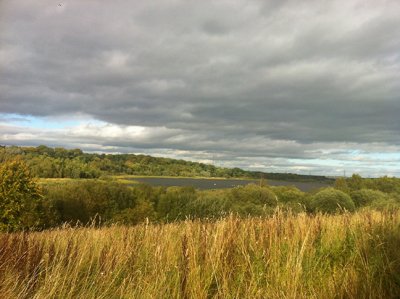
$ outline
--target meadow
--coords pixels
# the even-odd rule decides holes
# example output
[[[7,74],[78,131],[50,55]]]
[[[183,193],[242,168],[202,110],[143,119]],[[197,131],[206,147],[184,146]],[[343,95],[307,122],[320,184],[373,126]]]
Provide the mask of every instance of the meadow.
[[[364,209],[351,214],[329,215],[300,213],[295,215],[278,209],[269,217],[237,217],[232,214],[218,220],[197,219],[163,224],[145,222],[135,226],[112,225],[107,227],[88,226],[84,227],[62,227],[39,232],[0,233],[0,298],[400,298],[400,214],[398,210],[375,211]]]

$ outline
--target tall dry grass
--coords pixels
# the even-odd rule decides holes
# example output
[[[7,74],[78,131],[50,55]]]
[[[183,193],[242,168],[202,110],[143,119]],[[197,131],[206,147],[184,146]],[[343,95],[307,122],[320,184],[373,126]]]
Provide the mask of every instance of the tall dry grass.
[[[42,232],[0,235],[0,298],[7,298],[400,298],[400,213],[392,211],[383,213],[367,211],[336,216],[285,215],[278,210],[271,218],[257,218],[241,219],[233,216],[213,222],[195,220],[169,224],[144,224],[133,227],[85,228],[65,228]]]

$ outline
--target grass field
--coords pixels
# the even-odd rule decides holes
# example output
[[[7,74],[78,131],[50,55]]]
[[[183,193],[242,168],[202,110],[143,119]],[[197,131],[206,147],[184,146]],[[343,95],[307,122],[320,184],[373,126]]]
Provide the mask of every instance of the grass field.
[[[272,217],[242,219],[232,216],[212,222],[198,220],[167,224],[144,224],[132,227],[72,228],[67,227],[43,232],[0,234],[0,298],[400,298],[400,213],[396,211],[381,212],[369,211],[333,216],[286,215],[278,210]]]

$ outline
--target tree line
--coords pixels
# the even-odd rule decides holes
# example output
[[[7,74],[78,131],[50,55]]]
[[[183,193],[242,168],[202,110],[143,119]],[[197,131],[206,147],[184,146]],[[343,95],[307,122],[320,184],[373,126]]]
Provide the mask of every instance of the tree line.
[[[10,159],[20,158],[25,161],[33,176],[44,178],[97,178],[108,175],[142,175],[165,176],[200,177],[214,177],[237,178],[241,177],[254,178],[258,179],[262,177],[267,179],[284,180],[309,181],[321,181],[325,182],[331,180],[323,176],[313,176],[285,173],[266,173],[254,171],[248,171],[238,168],[231,168],[217,167],[213,165],[167,158],[154,157],[146,155],[122,154],[107,154],[85,153],[78,149],[53,148],[42,145],[37,147],[0,146],[0,163]]]

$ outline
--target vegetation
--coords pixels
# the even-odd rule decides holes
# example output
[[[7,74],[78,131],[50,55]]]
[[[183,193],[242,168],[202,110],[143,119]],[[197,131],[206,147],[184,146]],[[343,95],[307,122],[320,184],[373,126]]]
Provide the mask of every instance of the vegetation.
[[[153,221],[168,222],[189,218],[217,218],[232,213],[244,216],[255,216],[270,215],[278,205],[284,206],[285,202],[280,203],[277,196],[272,188],[266,186],[262,187],[252,184],[224,190],[197,190],[192,187],[153,187],[146,185],[136,185],[131,187],[113,182],[106,182],[97,180],[72,181],[42,184],[43,194],[47,204],[51,209],[54,221],[59,225],[66,222],[73,224],[77,223],[86,224],[91,222],[95,217],[97,222],[108,224],[114,223],[133,224],[149,219]]]
[[[28,169],[22,161],[17,160],[7,163],[0,164],[0,230],[6,230],[11,231],[37,227],[40,222],[40,209],[42,197],[38,188],[35,182],[32,178]]]
[[[355,205],[353,201],[350,196],[343,192],[339,190],[332,188],[326,188],[313,196],[311,201],[310,206],[313,211],[327,213],[336,213],[339,211],[351,211],[351,212],[355,210]]]
[[[294,213],[309,212],[337,213],[347,211],[353,211],[357,208],[373,207],[379,210],[398,207],[400,203],[400,180],[394,178],[364,179],[357,175],[347,179],[339,178],[335,183],[335,188],[326,188],[314,193],[305,193],[294,187],[287,186],[269,187],[264,179],[259,185],[251,184],[230,189],[201,191],[190,187],[153,187],[140,184],[132,186],[102,177],[102,179],[82,179],[78,180],[62,178],[41,181],[39,186],[33,178],[32,167],[28,167],[30,160],[26,161],[20,154],[15,160],[14,155],[4,156],[0,172],[1,201],[0,206],[0,230],[9,231],[24,229],[42,229],[59,226],[65,223],[86,225],[96,219],[96,223],[108,225],[113,223],[128,224],[136,224],[146,220],[161,222],[167,222],[192,218],[209,218],[214,219],[231,213],[242,216],[267,216],[272,214],[277,207]],[[76,150],[68,151],[54,150],[44,147],[39,147],[41,151],[60,152],[73,155],[86,155]],[[9,153],[8,149],[2,153]]]
[[[351,197],[356,207],[361,207],[365,206],[370,205],[374,202],[386,200],[387,196],[386,194],[382,192],[377,190],[365,189],[359,189],[361,190],[356,190],[351,192]]]
[[[398,178],[385,176],[380,178],[362,178],[359,174],[354,174],[349,178],[339,178],[336,180],[334,185],[336,189],[340,190],[344,192],[349,193],[353,191],[364,189],[377,190],[383,192],[387,194],[400,194],[400,179]]]
[[[0,292],[4,298],[386,298],[397,298],[400,293],[400,251],[400,215],[398,211],[386,212],[361,211],[356,213],[330,216],[318,214],[314,216],[285,214],[278,210],[269,218],[239,218],[232,216],[213,222],[197,220],[189,220],[163,225],[146,223],[132,227],[116,226],[99,229],[94,227],[80,228],[64,228],[33,233],[0,234]]]
[[[336,180],[334,188],[326,188],[310,193],[288,186],[269,187],[266,181],[228,189],[212,190],[197,190],[191,187],[155,187],[139,184],[132,186],[105,179],[63,179],[45,180],[37,184],[25,156],[11,156],[1,162],[0,172],[0,297],[9,298],[300,298],[397,298],[400,291],[400,180],[394,178],[364,179],[357,175]]]
[[[139,175],[197,177],[254,178],[258,179],[262,177],[269,179],[299,181],[313,181],[330,182],[331,180],[322,176],[311,176],[292,174],[266,173],[250,171],[246,171],[239,168],[224,168],[206,164],[166,158],[158,158],[145,155],[123,154],[114,155],[110,154],[92,154],[84,153],[79,149],[68,150],[63,148],[51,148],[42,145],[37,147],[0,147],[0,163],[12,159],[19,158],[25,161],[34,176],[44,178],[98,178],[102,176],[113,175]]]
[[[113,180],[87,179],[74,180],[68,179],[45,180],[37,184],[23,160],[12,160],[3,163],[0,169],[0,231],[39,230],[60,226],[66,223],[73,225],[86,225],[95,221],[96,225],[127,224],[136,224],[146,221],[162,223],[189,219],[218,219],[225,215],[232,214],[244,217],[251,216],[268,216],[273,214],[276,208],[292,213],[334,213],[352,212],[357,208],[373,208],[377,210],[396,209],[400,206],[400,195],[397,188],[398,180],[391,180],[392,185],[382,184],[378,178],[374,186],[370,181],[354,184],[353,178],[347,180],[339,179],[335,188],[325,188],[313,193],[307,193],[290,186],[269,187],[266,183],[258,185],[250,184],[229,189],[215,190],[197,190],[192,187],[156,187],[140,184],[130,186]],[[391,191],[386,193],[377,189]],[[367,185],[370,189],[365,189]]]

